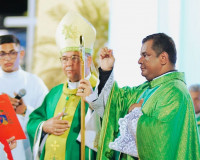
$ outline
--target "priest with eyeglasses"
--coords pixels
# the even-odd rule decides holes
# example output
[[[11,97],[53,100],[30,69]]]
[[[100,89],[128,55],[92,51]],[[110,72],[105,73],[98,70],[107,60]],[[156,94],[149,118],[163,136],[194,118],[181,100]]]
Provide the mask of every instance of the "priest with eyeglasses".
[[[67,160],[78,160],[81,156],[81,144],[78,139],[81,125],[80,118],[81,120],[81,104],[80,102],[82,93],[88,91],[83,89],[85,84],[81,79],[81,61],[80,40],[80,36],[84,36],[85,58],[85,77],[91,84],[93,88],[96,86],[97,80],[96,76],[90,70],[92,63],[92,57],[93,47],[96,36],[96,30],[87,20],[78,13],[70,11],[66,14],[58,25],[56,32],[56,41],[60,51],[60,60],[63,72],[66,76],[66,82],[56,86],[52,89],[46,97],[42,105],[30,115],[30,119],[27,126],[31,144],[35,159],[46,160],[52,159]],[[85,148],[85,159],[96,159],[95,147],[95,143],[93,143]],[[86,102],[85,107],[86,116],[85,121],[87,122],[91,115],[92,111]]]

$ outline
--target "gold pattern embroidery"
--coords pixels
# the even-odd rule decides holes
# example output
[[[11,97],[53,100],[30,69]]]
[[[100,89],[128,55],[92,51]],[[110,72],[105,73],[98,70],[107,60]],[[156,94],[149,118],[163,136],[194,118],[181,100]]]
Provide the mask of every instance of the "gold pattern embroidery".
[[[70,26],[64,25],[62,33],[64,34],[66,40],[67,39],[73,39],[74,42],[78,40],[79,40],[80,33],[77,29],[77,26],[73,25],[68,25]]]

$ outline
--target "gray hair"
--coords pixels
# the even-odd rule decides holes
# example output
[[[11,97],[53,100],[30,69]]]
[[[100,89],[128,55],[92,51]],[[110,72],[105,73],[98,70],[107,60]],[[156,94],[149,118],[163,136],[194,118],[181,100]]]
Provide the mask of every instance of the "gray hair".
[[[200,92],[200,84],[193,84],[195,85],[191,85],[189,88],[189,91],[198,92]]]

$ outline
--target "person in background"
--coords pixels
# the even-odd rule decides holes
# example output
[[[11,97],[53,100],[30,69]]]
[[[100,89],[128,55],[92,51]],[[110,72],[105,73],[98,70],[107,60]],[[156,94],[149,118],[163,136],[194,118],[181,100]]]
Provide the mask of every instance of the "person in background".
[[[194,84],[189,87],[189,91],[193,101],[195,111],[197,123],[199,134],[200,137],[200,84]]]
[[[93,46],[95,41],[96,35],[96,31],[94,27],[83,17],[77,13],[73,12],[68,12],[63,18],[59,24],[57,28],[56,35],[56,41],[58,46],[60,50],[60,58],[62,69],[66,77],[66,83],[53,87],[46,97],[42,105],[31,114],[27,127],[28,132],[30,139],[31,144],[34,154],[34,158],[40,158],[40,160],[58,159],[63,160],[79,160],[81,151],[80,148],[81,144],[77,140],[80,130],[80,123],[81,118],[80,106],[81,108],[80,98],[81,97],[77,95],[84,93],[84,90],[81,88],[86,84],[80,83],[81,77],[81,63],[80,40],[81,34],[84,38],[86,56],[85,57],[85,75],[86,79],[90,82],[93,88],[96,86],[97,79],[95,75],[90,71],[92,63],[92,58]],[[85,159],[95,159],[95,152],[86,147],[85,154]],[[88,104],[85,104],[86,110],[86,118],[91,111]]]
[[[19,121],[27,137],[27,140],[17,140],[18,144],[16,148],[12,150],[12,153],[14,160],[24,160],[31,159],[32,155],[27,133],[26,130],[26,126],[29,118],[29,114],[35,109],[41,105],[43,101],[45,96],[48,92],[48,89],[42,80],[37,76],[31,73],[24,71],[20,66],[20,62],[23,58],[26,52],[21,48],[19,39],[13,35],[2,35],[0,38],[0,83],[1,85],[0,90],[0,94],[7,94],[10,98],[11,103],[17,115]],[[18,93],[22,89],[27,93],[20,99],[15,98]]]
[[[103,48],[100,54],[100,65],[99,74],[100,83],[94,92],[89,95],[85,93],[86,99],[103,119],[97,155],[97,160],[102,159],[106,160],[111,159],[121,159],[162,160],[187,160],[200,159],[200,146],[195,117],[193,104],[185,82],[184,73],[179,72],[175,69],[176,59],[176,48],[172,38],[163,33],[156,33],[143,38],[140,56],[138,62],[141,69],[141,74],[148,80],[137,87],[131,87],[127,86],[120,89],[115,81],[114,83],[113,71],[115,59],[111,49]],[[88,93],[92,91],[90,86],[84,86],[84,90]]]

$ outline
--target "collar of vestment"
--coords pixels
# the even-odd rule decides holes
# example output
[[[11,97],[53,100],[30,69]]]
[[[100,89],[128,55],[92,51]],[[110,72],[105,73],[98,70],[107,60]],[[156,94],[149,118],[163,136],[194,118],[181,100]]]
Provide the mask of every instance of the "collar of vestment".
[[[64,84],[63,89],[63,93],[66,95],[75,95],[77,91],[78,86],[80,82],[81,81],[75,82],[70,82],[69,80],[65,83]],[[91,84],[93,88],[94,86],[95,88],[97,81],[96,75],[95,77],[93,74],[89,74],[85,79],[86,79],[88,80],[88,78]]]
[[[149,83],[150,88],[155,88],[153,87],[159,86],[164,83],[168,82],[175,79],[183,81],[185,84],[185,76],[183,72],[179,72],[176,71],[168,73],[156,78],[157,79],[154,79],[151,81]]]
[[[9,77],[7,78],[11,77],[15,77],[19,75],[22,71],[21,67],[19,67],[19,69],[15,71],[11,72],[7,72],[3,71],[3,70],[0,66],[0,76],[3,77]]]
[[[74,89],[78,88],[80,81],[76,82],[72,82],[69,80],[67,80],[68,87],[66,87],[70,89]],[[89,75],[84,79],[89,80],[91,76],[91,73],[89,73]]]

